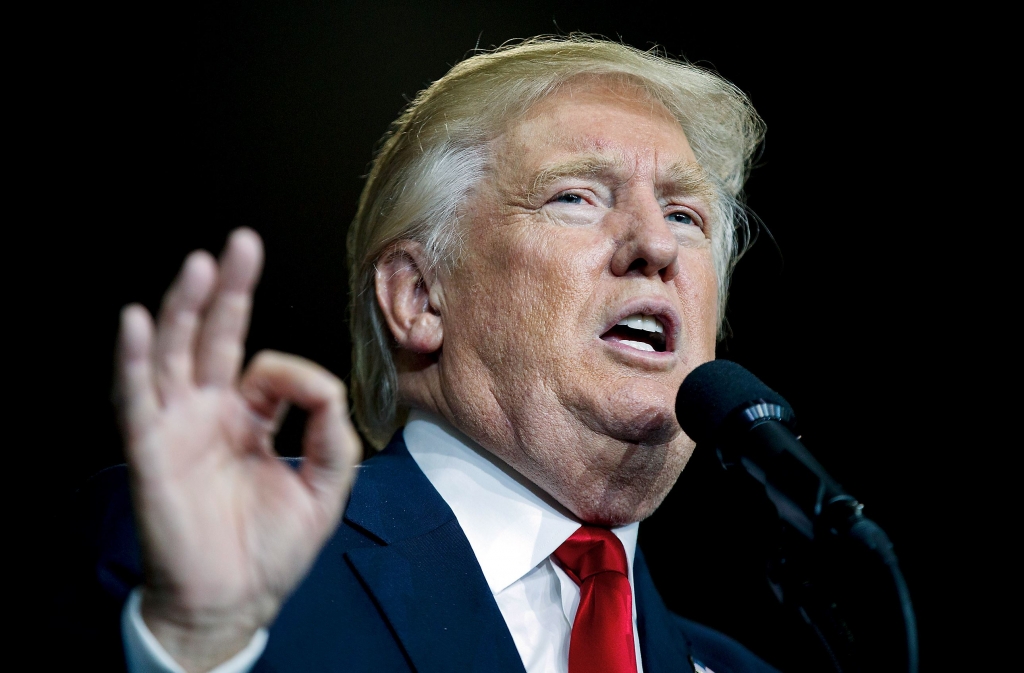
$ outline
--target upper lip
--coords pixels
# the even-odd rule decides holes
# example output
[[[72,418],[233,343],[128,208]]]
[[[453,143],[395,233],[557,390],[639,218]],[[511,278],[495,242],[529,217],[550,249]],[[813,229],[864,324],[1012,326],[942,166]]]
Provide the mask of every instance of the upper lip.
[[[627,301],[612,314],[600,333],[599,337],[604,335],[626,317],[636,314],[651,315],[658,319],[665,328],[665,352],[674,352],[678,338],[681,321],[678,313],[669,301],[660,298],[640,297]]]

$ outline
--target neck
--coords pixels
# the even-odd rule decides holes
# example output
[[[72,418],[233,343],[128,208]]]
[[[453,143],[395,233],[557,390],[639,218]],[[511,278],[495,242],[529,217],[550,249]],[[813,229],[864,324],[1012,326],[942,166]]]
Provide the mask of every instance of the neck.
[[[488,387],[470,391],[446,386],[436,362],[421,370],[399,374],[399,383],[402,402],[409,407],[431,413],[465,436],[516,477],[555,501],[582,521],[596,525],[617,526],[641,520],[654,511],[674,484],[693,449],[685,435],[678,433],[671,441],[658,443],[629,443],[595,431],[575,418],[571,412],[549,400],[519,399],[521,404],[500,405]]]

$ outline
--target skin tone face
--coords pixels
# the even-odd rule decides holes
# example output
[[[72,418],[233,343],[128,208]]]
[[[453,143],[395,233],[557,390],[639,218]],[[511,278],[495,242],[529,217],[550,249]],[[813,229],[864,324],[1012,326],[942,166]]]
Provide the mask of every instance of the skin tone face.
[[[440,414],[585,521],[609,526],[643,519],[660,504],[690,457],[694,443],[681,432],[674,415],[675,393],[688,372],[714,357],[717,313],[716,282],[711,256],[709,209],[712,192],[680,126],[663,106],[629,89],[593,82],[566,88],[544,100],[492,142],[490,170],[469,199],[462,221],[465,231],[464,253],[452,271],[429,274],[420,246],[404,241],[378,266],[377,297],[399,345],[400,390],[404,403]]]

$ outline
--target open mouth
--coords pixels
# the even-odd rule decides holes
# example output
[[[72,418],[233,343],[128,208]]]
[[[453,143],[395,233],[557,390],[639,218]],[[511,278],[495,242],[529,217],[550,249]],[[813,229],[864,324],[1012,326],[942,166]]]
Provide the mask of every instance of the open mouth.
[[[665,352],[666,346],[665,326],[656,316],[637,313],[624,318],[604,334],[600,338],[607,341],[614,341],[637,350],[649,352]]]

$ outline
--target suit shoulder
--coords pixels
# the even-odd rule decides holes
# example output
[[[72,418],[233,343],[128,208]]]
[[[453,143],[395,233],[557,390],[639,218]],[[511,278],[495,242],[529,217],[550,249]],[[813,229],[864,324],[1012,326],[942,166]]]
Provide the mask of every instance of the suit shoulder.
[[[726,635],[709,627],[679,616],[673,613],[672,618],[678,628],[689,642],[694,660],[711,673],[779,673],[779,671],[765,662],[743,645]]]
[[[69,671],[73,662],[90,661],[103,670],[117,671],[125,668],[120,638],[120,612],[124,601],[130,591],[142,578],[141,562],[131,505],[127,468],[122,465],[105,469],[92,477],[78,489],[53,525],[46,556],[53,559],[53,569],[48,574],[43,601],[50,616],[50,631],[54,641],[63,644],[52,656],[59,662],[66,657]]]
[[[67,520],[74,550],[83,556],[78,561],[108,593],[122,600],[133,586],[141,581],[141,563],[129,488],[127,466],[117,465],[97,473],[79,489],[74,498]]]

